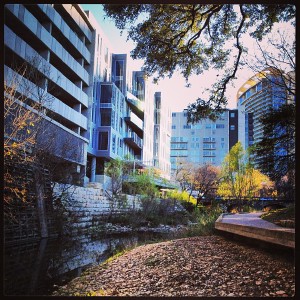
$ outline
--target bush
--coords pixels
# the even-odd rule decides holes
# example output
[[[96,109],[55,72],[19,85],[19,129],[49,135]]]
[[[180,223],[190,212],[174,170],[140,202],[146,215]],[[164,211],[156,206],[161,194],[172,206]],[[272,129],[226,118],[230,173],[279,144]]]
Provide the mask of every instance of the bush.
[[[197,225],[190,226],[190,227],[186,233],[186,237],[187,236],[212,235],[215,231],[215,222],[220,215],[223,211],[219,205],[216,206],[196,208],[192,214],[192,217],[195,222],[197,222]]]
[[[181,201],[181,204],[185,210],[186,209],[189,213],[191,213],[196,209],[196,205],[191,202]]]

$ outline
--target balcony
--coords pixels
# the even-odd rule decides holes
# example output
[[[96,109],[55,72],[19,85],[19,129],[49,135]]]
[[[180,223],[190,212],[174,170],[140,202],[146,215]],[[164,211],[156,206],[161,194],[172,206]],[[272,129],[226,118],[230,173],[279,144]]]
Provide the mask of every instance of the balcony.
[[[126,99],[129,105],[132,110],[139,118],[143,119],[144,115],[144,102],[143,102],[136,97],[134,95],[127,91],[126,95]]]
[[[125,122],[140,136],[138,137],[143,137],[143,122],[137,115],[132,112],[130,112],[128,116],[124,118]]]
[[[127,134],[124,138],[124,142],[126,143],[136,151],[138,151],[142,150],[142,139],[135,133],[130,133],[132,134]]]

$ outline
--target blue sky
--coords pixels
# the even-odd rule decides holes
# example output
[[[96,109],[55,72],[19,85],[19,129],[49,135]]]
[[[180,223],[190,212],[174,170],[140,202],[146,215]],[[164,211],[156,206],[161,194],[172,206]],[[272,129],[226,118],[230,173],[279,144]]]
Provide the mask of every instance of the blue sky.
[[[154,91],[161,91],[163,100],[168,102],[173,112],[182,111],[189,103],[193,103],[198,97],[205,99],[205,95],[202,94],[206,88],[211,86],[216,78],[217,72],[213,70],[210,70],[200,76],[191,76],[189,82],[191,83],[191,87],[187,88],[185,80],[179,72],[175,73],[174,74],[171,79],[167,78],[159,81],[159,84],[154,86]],[[114,49],[115,53],[129,53],[134,48],[134,44],[131,40],[127,41],[127,36],[125,30],[121,36],[119,31],[115,26],[113,21],[107,17],[104,18],[105,15],[101,4],[80,4],[84,10],[90,10],[92,13],[112,45]],[[234,86],[228,88],[227,96],[228,98],[228,108],[236,108],[236,94],[240,86],[242,86],[247,80],[250,77],[255,74],[250,70],[245,70],[237,72],[237,78],[234,83]],[[134,70],[138,70],[142,67],[143,61],[134,61]],[[249,40],[244,41],[253,53],[253,41]],[[289,29],[292,36],[295,35],[294,31]]]
[[[159,81],[159,85],[154,87],[155,91],[161,91],[163,99],[168,102],[174,112],[182,111],[189,103],[193,103],[201,94],[204,89],[201,84],[201,78],[194,76],[191,80],[192,85],[190,88],[186,88],[186,83],[184,78],[177,72],[171,79],[167,78]],[[115,26],[113,21],[106,17],[100,4],[80,4],[84,10],[90,10],[110,41],[116,53],[130,53],[134,46],[133,41],[126,41],[127,37],[125,31],[121,36],[119,30]],[[139,69],[142,65],[143,61],[137,61],[135,65],[134,69]],[[235,108],[235,95],[231,99],[231,108]]]

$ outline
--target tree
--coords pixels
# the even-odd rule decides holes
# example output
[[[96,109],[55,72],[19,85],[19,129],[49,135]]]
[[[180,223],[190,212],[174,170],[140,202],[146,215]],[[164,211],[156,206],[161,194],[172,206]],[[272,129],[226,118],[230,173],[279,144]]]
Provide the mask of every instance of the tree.
[[[66,158],[73,162],[78,162],[81,155],[82,145],[76,144],[69,133],[52,123],[50,108],[54,99],[51,93],[54,85],[50,83],[50,67],[40,56],[27,58],[27,62],[12,61],[10,67],[5,66],[4,97],[4,186],[5,194],[4,198],[5,204],[4,208],[6,220],[19,221],[15,213],[15,207],[21,204],[31,206],[35,200],[40,222],[41,236],[46,238],[48,234],[46,212],[46,202],[47,198],[46,192],[51,180],[67,182],[61,175],[67,173],[71,170],[66,168]]]
[[[242,63],[244,64],[255,73],[260,75],[262,80],[264,79],[284,92],[285,93],[279,96],[288,102],[293,102],[295,96],[296,80],[295,76],[296,66],[296,41],[295,36],[292,36],[288,29],[279,29],[274,33],[268,35],[265,42],[263,44],[256,40],[257,50],[252,53],[248,53],[247,57],[243,59]],[[262,70],[270,69],[275,76],[267,76]]]
[[[34,127],[40,120],[39,116],[33,113],[20,104],[22,102],[17,95],[17,79],[12,77],[12,82],[8,83],[5,79],[4,84],[4,118],[5,122],[4,131],[4,163],[16,158],[20,161],[29,162],[32,158],[27,154],[28,145],[33,145],[36,141],[36,131]],[[13,181],[13,175],[7,171],[4,173],[4,177],[6,196],[3,200],[7,203],[11,202],[12,198],[12,195],[24,200],[23,196],[25,196],[24,190],[10,185]]]
[[[258,49],[258,53],[254,53],[254,59],[249,58],[244,62],[255,72],[260,73],[262,80],[266,80],[269,84],[273,86],[273,93],[275,97],[281,100],[284,104],[278,107],[270,109],[268,113],[263,115],[260,119],[263,129],[263,139],[255,144],[254,151],[258,168],[276,182],[277,191],[283,194],[287,198],[293,199],[294,195],[295,184],[294,180],[295,176],[295,148],[296,114],[295,108],[296,86],[295,78],[296,64],[295,59],[296,47],[295,38],[291,37],[288,31],[278,30],[275,34],[268,36],[268,43],[264,45],[257,43]],[[266,76],[260,71],[264,69],[270,69],[275,76]]]
[[[175,70],[179,69],[187,81],[192,74],[200,75],[206,70],[213,68],[219,71],[219,78],[210,90],[210,97],[206,100],[199,99],[188,107],[188,121],[193,123],[207,116],[214,120],[226,107],[227,101],[225,92],[229,83],[234,80],[243,55],[247,52],[241,40],[243,36],[249,35],[260,42],[265,35],[271,31],[275,22],[287,22],[292,20],[295,27],[295,18],[296,6],[289,4],[241,4],[237,5],[229,4],[148,4],[127,5],[105,4],[104,10],[108,16],[114,19],[117,27],[122,30],[128,29],[128,37],[137,43],[130,55],[135,59],[145,59],[144,71],[149,75],[156,75],[155,80],[167,76],[171,77]]]
[[[257,160],[258,166],[260,170],[269,175],[272,180],[274,180],[279,187],[282,181],[293,191],[295,187],[295,167],[296,163],[295,158],[295,143],[296,121],[296,112],[294,104],[286,104],[277,109],[273,109],[267,114],[262,117],[261,120],[263,127],[264,138],[255,145],[254,150],[255,155],[258,159]]]
[[[111,178],[111,187],[112,195],[115,196],[119,195],[122,191],[123,179],[123,171],[124,163],[123,161],[119,159],[114,159],[116,160],[111,160],[105,164],[105,174]]]
[[[4,209],[6,218],[17,221],[13,209],[15,203],[25,203],[29,199],[28,194],[31,187],[29,182],[24,181],[24,169],[27,173],[31,169],[35,176],[34,180],[37,189],[37,181],[40,180],[36,175],[39,168],[35,149],[37,145],[38,136],[43,134],[43,129],[42,122],[43,116],[46,111],[45,106],[50,101],[49,96],[42,87],[45,83],[45,76],[41,74],[46,71],[40,61],[36,58],[32,58],[29,62],[14,66],[14,73],[5,68],[4,93],[4,189],[5,193],[4,200],[5,204]],[[44,201],[42,194],[38,191],[37,204]],[[45,235],[47,235],[44,220],[40,226],[45,229]],[[31,81],[36,83],[36,86],[32,86]],[[14,172],[14,170],[23,170],[22,172]],[[42,211],[39,216],[43,215]]]
[[[174,175],[177,182],[179,182],[180,186],[182,191],[189,191],[191,196],[191,194],[193,189],[193,182],[194,166],[190,163],[186,161],[182,160],[177,162],[177,167]]]
[[[244,151],[241,142],[237,142],[231,149],[225,158],[222,166],[221,175],[221,181],[217,191],[218,195],[225,197],[233,197],[240,200],[244,197],[260,196],[259,191],[266,185],[271,185],[270,179],[259,171],[255,170],[253,166],[249,160],[249,151]]]
[[[215,195],[219,181],[220,169],[217,167],[212,165],[206,164],[195,169],[195,181],[194,190],[200,191],[199,192],[199,196],[201,192],[202,197],[205,197],[209,199],[214,199]],[[197,206],[200,199],[198,197],[197,202]]]
[[[144,195],[152,199],[156,196],[158,195],[158,188],[156,187],[152,177],[148,174],[146,173],[142,173],[134,176],[135,180],[133,184],[134,185],[135,193],[137,194]]]

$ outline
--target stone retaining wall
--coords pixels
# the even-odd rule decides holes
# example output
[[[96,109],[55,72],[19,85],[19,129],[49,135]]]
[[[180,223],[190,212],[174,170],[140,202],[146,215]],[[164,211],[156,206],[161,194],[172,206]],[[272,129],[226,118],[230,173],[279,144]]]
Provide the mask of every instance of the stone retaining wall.
[[[53,191],[54,201],[56,209],[61,211],[64,218],[64,231],[68,231],[70,233],[78,233],[78,231],[83,231],[106,221],[112,215],[125,213],[133,209],[139,209],[140,205],[139,196],[134,197],[130,195],[123,195],[122,199],[118,200],[113,200],[107,192],[103,189],[101,184],[97,183],[90,183],[87,187],[72,186],[68,185],[68,186],[56,183],[53,187]],[[65,225],[69,228],[67,230]]]

